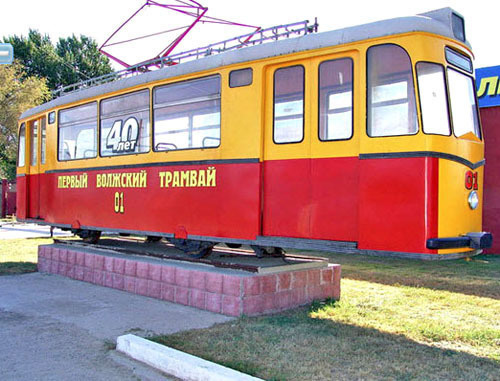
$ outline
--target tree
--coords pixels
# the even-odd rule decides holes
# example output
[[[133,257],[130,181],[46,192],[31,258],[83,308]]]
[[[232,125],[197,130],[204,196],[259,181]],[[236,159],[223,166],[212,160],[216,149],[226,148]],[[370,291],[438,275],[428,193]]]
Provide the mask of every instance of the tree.
[[[113,71],[108,58],[99,52],[97,44],[92,38],[81,35],[80,37],[73,36],[66,38],[60,38],[55,47],[52,43],[50,37],[35,30],[30,30],[27,37],[14,35],[9,37],[4,37],[2,41],[13,44],[16,63],[9,65],[0,65],[0,177],[15,178],[15,170],[17,151],[17,133],[18,119],[22,112],[41,103],[50,99],[50,91],[68,85],[90,78],[107,74]]]
[[[52,90],[90,78],[107,74],[113,71],[108,58],[100,53],[96,42],[91,38],[83,35],[79,37],[73,36],[60,39],[54,47],[48,35],[43,35],[38,31],[29,29],[28,37],[16,35],[4,38],[4,42],[13,44],[15,58],[19,60],[26,69],[25,76],[37,76],[46,78],[48,86]]]
[[[60,82],[60,80],[57,68],[60,61],[50,40],[50,37],[46,35],[42,36],[38,31],[30,30],[27,38],[15,35],[4,39],[4,41],[13,45],[15,58],[24,66],[24,76],[28,77],[37,76],[47,78],[49,88],[54,89]]]
[[[100,53],[96,42],[91,38],[81,35],[79,38],[74,35],[65,39],[60,38],[56,47],[56,54],[66,63],[70,63],[61,67],[61,81],[63,85],[69,85],[87,79],[111,73],[113,71],[108,58]]]
[[[49,99],[50,95],[45,79],[27,74],[23,67],[18,61],[10,65],[0,65],[0,177],[4,177],[10,179],[15,179],[16,171],[17,139],[18,119],[21,113]]]

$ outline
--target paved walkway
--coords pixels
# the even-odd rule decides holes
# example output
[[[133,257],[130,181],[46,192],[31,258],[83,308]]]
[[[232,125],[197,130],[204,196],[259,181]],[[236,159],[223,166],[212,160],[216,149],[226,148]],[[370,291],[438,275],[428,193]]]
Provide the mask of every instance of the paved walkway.
[[[0,225],[0,239],[32,238],[37,238],[50,237],[50,226],[45,226],[33,224],[11,223],[2,222]],[[53,237],[68,236],[73,235],[69,232],[63,231],[59,229],[54,229]]]
[[[212,313],[77,281],[54,275],[35,273],[22,275],[0,277],[0,367],[2,380],[60,380],[64,379],[113,380],[150,380],[167,379],[155,371],[123,356],[110,349],[118,336],[127,333],[144,335],[176,332],[182,330],[207,327],[216,323],[228,321],[230,318]]]

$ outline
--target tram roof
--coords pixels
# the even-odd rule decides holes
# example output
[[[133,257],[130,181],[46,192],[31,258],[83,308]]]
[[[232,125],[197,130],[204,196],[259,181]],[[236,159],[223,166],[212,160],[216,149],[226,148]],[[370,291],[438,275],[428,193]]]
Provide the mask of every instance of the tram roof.
[[[130,77],[80,90],[64,95],[26,111],[19,117],[23,119],[32,116],[52,108],[96,97],[121,90],[156,81],[230,65],[247,62],[332,46],[341,45],[373,38],[395,35],[412,32],[426,32],[450,38],[456,40],[451,23],[452,14],[461,16],[450,8],[444,8],[414,16],[395,18],[336,30],[306,35],[238,49],[210,56]],[[466,46],[470,47],[469,43],[465,41]]]

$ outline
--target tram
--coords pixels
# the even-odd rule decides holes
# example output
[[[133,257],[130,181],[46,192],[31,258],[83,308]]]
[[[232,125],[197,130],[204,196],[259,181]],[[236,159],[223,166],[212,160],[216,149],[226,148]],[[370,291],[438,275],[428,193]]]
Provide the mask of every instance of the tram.
[[[482,231],[484,145],[475,97],[471,47],[466,40],[463,16],[447,8],[415,16],[398,18],[333,31],[309,34],[224,52],[69,93],[22,113],[19,124],[17,219],[67,229],[96,242],[101,231],[146,235],[152,240],[164,238],[183,250],[200,255],[208,254],[215,244],[251,245],[260,256],[291,248],[437,259],[470,256],[491,245],[492,235]]]

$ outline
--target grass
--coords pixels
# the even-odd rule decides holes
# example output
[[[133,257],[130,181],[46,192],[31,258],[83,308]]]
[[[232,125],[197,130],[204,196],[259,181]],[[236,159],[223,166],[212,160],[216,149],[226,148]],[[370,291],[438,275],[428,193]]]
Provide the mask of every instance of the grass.
[[[38,251],[38,245],[53,244],[53,238],[24,238],[22,239],[8,239],[0,240],[0,275],[11,275],[37,271]],[[77,239],[74,237],[64,237],[64,239]]]
[[[500,256],[480,256],[468,261],[464,260],[429,262],[364,256],[323,253],[307,253],[327,257],[332,262],[342,264],[341,301],[314,302],[312,306],[270,316],[251,318],[246,317],[206,329],[151,338],[156,341],[258,377],[270,380],[376,379],[411,380],[497,380],[500,373],[500,322],[497,317],[500,310]],[[50,238],[4,240],[0,241],[0,275],[36,271],[37,251],[38,245],[52,243]]]
[[[498,380],[500,372],[500,322],[497,317],[500,310],[500,256],[481,256],[469,261],[426,262],[361,256],[327,254],[331,262],[342,263],[341,300],[314,304],[309,308],[302,308],[276,315],[253,318],[246,317],[206,329],[189,331],[167,336],[156,336],[153,340],[264,379],[273,380],[373,379],[412,380]]]
[[[423,261],[399,259],[392,259],[380,257],[349,255],[326,253],[309,252],[306,254],[327,257],[331,263],[341,263],[343,276],[352,279],[361,280],[390,285],[397,283],[403,285],[415,287],[425,287],[440,290],[444,290],[472,295],[490,297],[500,300],[500,255],[482,255],[468,259],[436,261]]]
[[[9,239],[0,241],[0,275],[11,275],[29,272],[33,272],[37,270],[37,251],[39,245],[53,243],[52,239],[46,238],[37,238],[35,239]]]
[[[4,262],[0,264],[0,275],[14,275],[32,272],[37,272],[37,266],[35,263],[27,262]]]
[[[15,217],[16,216],[6,216],[8,217],[0,218],[0,223],[15,223],[17,221]]]

